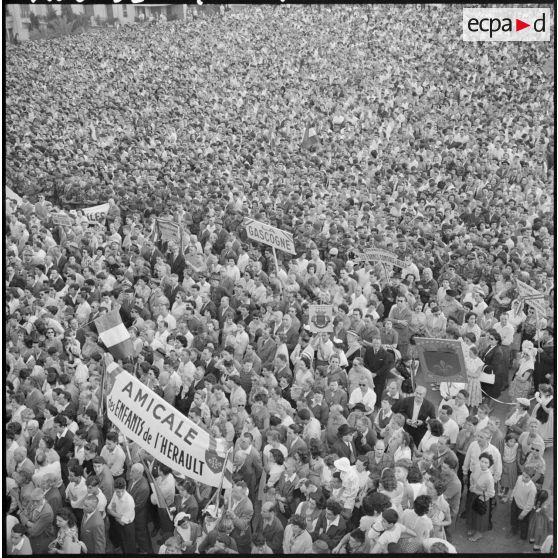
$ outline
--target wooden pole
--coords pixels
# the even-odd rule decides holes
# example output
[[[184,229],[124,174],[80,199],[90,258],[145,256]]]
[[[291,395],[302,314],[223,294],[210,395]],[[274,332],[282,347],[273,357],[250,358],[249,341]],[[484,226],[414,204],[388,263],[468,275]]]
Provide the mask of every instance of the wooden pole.
[[[284,291],[283,290],[281,281],[279,278],[278,274],[279,268],[277,259],[276,250],[274,246],[272,246],[273,255],[274,259],[275,267],[275,271],[279,284],[280,292]]]

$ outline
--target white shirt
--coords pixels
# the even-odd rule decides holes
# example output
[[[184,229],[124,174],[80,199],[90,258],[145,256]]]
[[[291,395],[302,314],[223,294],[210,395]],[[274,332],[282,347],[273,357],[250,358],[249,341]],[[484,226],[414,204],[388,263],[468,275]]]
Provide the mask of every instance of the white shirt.
[[[498,321],[493,327],[494,330],[499,333],[502,339],[501,346],[508,346],[512,344],[514,335],[514,330],[513,326],[508,323],[506,326],[502,326]]]
[[[360,487],[360,479],[355,467],[351,467],[348,472],[341,472],[342,488],[342,496],[340,501],[343,503],[344,508],[352,510],[354,507],[355,503]]]
[[[362,403],[371,410],[369,411],[365,411],[365,414],[369,414],[373,411],[376,401],[377,397],[375,391],[367,387],[366,391],[363,393],[360,387],[358,387],[352,391],[349,399],[348,406],[351,407],[358,403]]]
[[[109,507],[110,510],[122,515],[121,520],[122,524],[129,524],[133,522],[135,518],[135,503],[132,496],[127,492],[125,491],[122,497],[120,499],[115,491],[112,497]]]
[[[462,427],[466,421],[466,420],[469,415],[469,411],[468,407],[464,404],[458,407],[455,399],[452,399],[448,401],[441,400],[439,408],[445,404],[451,407],[453,411],[452,416],[455,421],[459,427]]]
[[[85,482],[85,478],[82,477],[79,483],[70,482],[66,488],[65,493],[67,498],[70,502],[71,507],[75,509],[82,509],[84,500],[87,495],[87,487]],[[70,493],[78,498],[73,501],[70,497]]]
[[[415,400],[413,403],[413,411],[411,419],[413,421],[417,421],[418,419],[419,412],[422,405],[422,401],[419,405]]]
[[[443,423],[444,435],[448,437],[451,444],[455,444],[457,440],[458,432],[459,434],[459,427],[457,423],[452,418],[448,418],[450,419],[445,423]]]

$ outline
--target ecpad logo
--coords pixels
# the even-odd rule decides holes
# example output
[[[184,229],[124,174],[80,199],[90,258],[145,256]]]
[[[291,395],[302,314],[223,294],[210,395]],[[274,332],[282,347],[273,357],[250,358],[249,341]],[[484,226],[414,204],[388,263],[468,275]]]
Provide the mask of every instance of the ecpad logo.
[[[513,8],[463,8],[463,41],[519,41],[523,42],[534,41],[550,41],[551,13],[550,8]]]

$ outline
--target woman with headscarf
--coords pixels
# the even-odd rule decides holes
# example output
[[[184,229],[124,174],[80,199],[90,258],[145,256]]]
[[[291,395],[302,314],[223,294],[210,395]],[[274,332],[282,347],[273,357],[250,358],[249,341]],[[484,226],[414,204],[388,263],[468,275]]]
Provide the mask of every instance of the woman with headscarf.
[[[528,398],[533,389],[533,375],[535,364],[535,360],[537,352],[530,340],[524,340],[521,346],[521,351],[514,364],[517,366],[510,388],[510,396],[513,398]]]
[[[198,519],[190,517],[190,515],[182,511],[177,513],[174,519],[174,525],[175,527],[173,536],[178,540],[180,550],[182,554],[191,554],[195,553],[197,543],[202,535],[202,530],[200,526],[196,521]]]

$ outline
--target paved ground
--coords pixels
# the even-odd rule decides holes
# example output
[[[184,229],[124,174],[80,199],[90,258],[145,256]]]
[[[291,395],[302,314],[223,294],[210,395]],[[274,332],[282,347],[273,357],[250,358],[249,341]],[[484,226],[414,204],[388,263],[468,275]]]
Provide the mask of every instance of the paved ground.
[[[510,517],[510,503],[503,504],[499,500],[493,516],[493,530],[485,533],[482,539],[475,543],[468,541],[466,534],[466,527],[465,520],[458,520],[456,529],[452,539],[459,553],[533,553],[532,545],[527,542],[520,540],[518,536],[509,535]],[[554,451],[550,448],[545,451],[546,471],[544,488],[550,492],[549,500],[553,502],[554,486]],[[429,384],[424,381],[419,372],[416,379],[418,384],[424,385],[429,389],[427,397],[438,407],[441,399],[439,392],[432,391]],[[493,415],[501,419],[502,424],[511,407],[492,401]],[[507,402],[511,399],[504,393],[500,399]]]

